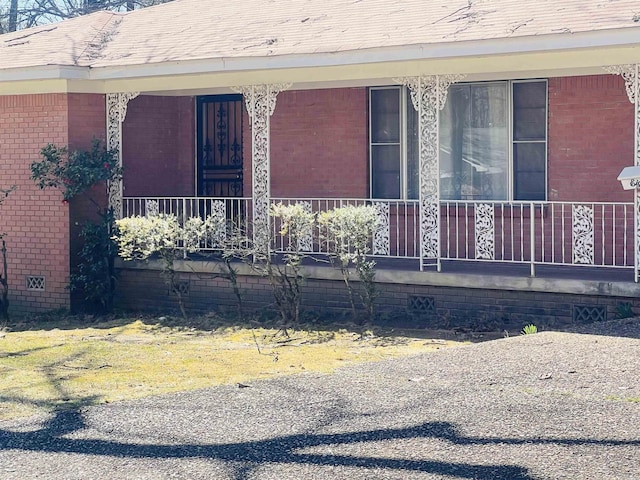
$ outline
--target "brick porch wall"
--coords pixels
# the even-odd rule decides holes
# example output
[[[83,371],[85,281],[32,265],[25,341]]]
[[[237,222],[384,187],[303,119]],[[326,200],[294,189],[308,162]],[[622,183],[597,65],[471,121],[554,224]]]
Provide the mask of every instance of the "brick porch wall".
[[[616,307],[623,302],[629,302],[635,309],[640,308],[640,298],[630,298],[558,293],[447,287],[420,285],[379,283],[380,296],[377,301],[379,321],[400,327],[433,328],[483,328],[519,330],[526,324],[531,323],[543,328],[566,326],[574,323],[575,309],[602,309],[606,319],[615,319]],[[119,307],[136,311],[177,311],[177,304],[158,271],[130,269],[124,268],[121,272],[117,301]],[[188,283],[188,293],[183,297],[188,313],[195,314],[218,309],[229,311],[235,309],[237,304],[229,284],[226,280],[205,275],[184,272],[180,276],[181,281]],[[350,307],[344,284],[340,281],[309,279],[303,288],[303,303],[305,311],[330,318],[350,317]],[[239,276],[238,281],[244,296],[244,306],[249,309],[274,309],[272,293],[267,280],[257,276]],[[423,311],[413,308],[411,299],[416,297],[433,302],[433,309]]]
[[[271,169],[272,195],[276,197],[349,197],[362,198],[368,196],[367,97],[365,88],[284,91],[278,96],[275,112],[271,119]],[[162,97],[141,95],[129,103],[123,129],[124,183],[126,196],[192,196],[195,190],[195,111],[193,97]],[[251,196],[251,132],[245,106],[243,131],[244,171],[244,196]]]
[[[69,306],[69,294],[66,289],[69,272],[69,208],[61,203],[61,194],[54,189],[40,190],[30,178],[30,164],[40,159],[40,150],[48,143],[67,145],[69,141],[68,128],[68,100],[65,94],[44,94],[40,95],[0,96],[0,189],[15,184],[18,188],[0,208],[0,231],[5,232],[8,252],[8,277],[10,288],[11,312],[43,311]],[[45,291],[27,290],[26,281],[27,276],[44,276],[46,284]]]

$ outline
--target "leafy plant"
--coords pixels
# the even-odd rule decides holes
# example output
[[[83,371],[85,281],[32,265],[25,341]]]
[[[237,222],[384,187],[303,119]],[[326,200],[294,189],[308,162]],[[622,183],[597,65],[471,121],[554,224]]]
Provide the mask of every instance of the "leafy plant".
[[[536,325],[532,324],[529,324],[524,326],[521,332],[522,335],[527,335],[534,334],[538,333],[538,329]]]
[[[305,205],[300,203],[292,204],[275,203],[270,206],[269,213],[279,228],[279,234],[289,239],[281,259],[267,247],[273,240],[270,232],[259,236],[257,243],[238,227],[233,225],[226,239],[222,242],[226,276],[230,281],[240,303],[240,294],[237,284],[237,273],[232,265],[231,260],[239,260],[249,266],[252,270],[268,280],[281,321],[281,330],[286,336],[288,327],[299,323],[301,315],[302,287],[305,280],[304,271],[302,266],[303,260],[309,256],[304,247],[307,236],[311,235],[315,222],[315,214],[308,211]]]
[[[83,245],[79,253],[80,260],[77,266],[77,271],[70,276],[70,287],[72,291],[81,291],[90,309],[107,312],[112,312],[116,279],[114,262],[117,254],[114,241],[112,241],[114,220],[112,210],[107,210],[99,223],[88,222],[84,225],[80,234],[83,240]]]
[[[65,147],[59,147],[49,144],[41,150],[42,160],[31,163],[31,177],[41,189],[56,188],[61,190],[64,204],[81,195],[87,198],[95,207],[99,222],[89,222],[84,225],[81,235],[84,242],[76,269],[70,277],[70,287],[72,291],[81,291],[87,307],[109,312],[113,306],[116,279],[115,260],[117,249],[112,238],[114,230],[114,216],[112,208],[93,198],[94,187],[121,181],[123,169],[119,166],[117,150],[109,150],[98,140],[94,140],[91,149],[70,151]]]
[[[118,154],[116,150],[108,150],[99,140],[95,139],[90,150],[81,150],[69,151],[67,147],[58,147],[52,144],[48,144],[41,150],[42,160],[31,164],[32,178],[41,189],[53,187],[61,190],[64,200],[68,201],[81,194],[86,194],[93,186],[121,180],[122,174],[122,169],[118,164]],[[98,208],[105,208],[90,196],[88,197]]]
[[[280,221],[280,234],[288,237],[289,241],[282,259],[284,264],[273,263],[272,255],[268,255],[260,262],[255,265],[262,269],[263,274],[268,278],[271,285],[276,305],[280,313],[285,334],[287,328],[298,323],[300,318],[300,309],[302,297],[302,292],[301,288],[304,280],[302,261],[307,256],[302,247],[306,235],[310,235],[315,222],[315,214],[308,211],[299,203],[286,205],[282,203],[271,204],[269,214]]]
[[[177,218],[173,215],[160,214],[146,217],[138,216],[116,220],[117,232],[114,238],[118,244],[120,256],[125,260],[146,260],[154,254],[158,254],[163,262],[163,268],[162,273],[170,290],[176,297],[179,308],[184,318],[187,316],[181,291],[179,285],[175,268],[175,262],[180,253],[178,242],[182,236],[182,229]]]
[[[624,319],[634,317],[635,315],[632,309],[632,305],[627,302],[622,302],[617,305],[616,310],[616,318],[620,319]]]
[[[349,205],[323,212],[319,215],[318,222],[324,229],[325,239],[329,248],[329,258],[333,265],[337,265],[340,270],[345,284],[347,288],[354,320],[358,318],[355,304],[354,291],[350,279],[351,274],[350,269],[354,268],[363,288],[358,293],[365,308],[367,321],[372,322],[374,317],[375,300],[377,296],[375,281],[375,262],[367,257],[371,240],[379,221],[376,209],[371,206],[357,206]]]

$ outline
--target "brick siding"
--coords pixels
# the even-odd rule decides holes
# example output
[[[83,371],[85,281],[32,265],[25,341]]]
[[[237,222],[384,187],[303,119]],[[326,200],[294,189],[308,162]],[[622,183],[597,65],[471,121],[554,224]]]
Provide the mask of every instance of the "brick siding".
[[[195,101],[193,97],[164,97],[141,95],[129,102],[123,129],[123,159],[125,196],[191,196],[195,194]]]
[[[549,200],[570,201],[633,202],[632,192],[623,190],[616,179],[622,168],[633,164],[634,138],[634,107],[628,100],[622,78],[614,75],[549,78],[548,175]]]
[[[44,94],[40,95],[0,96],[0,189],[15,184],[17,188],[0,208],[0,231],[6,233],[11,312],[42,311],[69,306],[69,295],[66,289],[69,272],[69,207],[61,203],[61,194],[54,189],[40,190],[30,178],[30,164],[40,159],[40,150],[49,142],[60,146],[68,144],[68,100],[65,94]],[[45,276],[46,291],[27,290],[26,276]]]
[[[89,146],[92,138],[104,136],[104,97],[100,95],[72,94],[0,96],[0,144],[1,186],[18,185],[19,189],[7,201],[0,216],[0,230],[7,233],[12,299],[15,310],[44,310],[68,305],[69,240],[74,248],[78,224],[90,213],[86,203],[72,202],[71,213],[56,190],[39,191],[30,179],[29,163],[40,158],[39,150],[48,142],[79,148]],[[368,193],[367,97],[365,87],[283,92],[278,97],[276,109],[271,121],[271,176],[273,197],[366,197]],[[548,155],[549,199],[567,201],[632,201],[632,193],[623,191],[615,179],[622,168],[633,163],[633,107],[628,101],[622,79],[612,75],[591,76],[549,79],[549,150]],[[130,102],[123,130],[123,146],[126,196],[192,195],[195,190],[195,103],[193,97],[160,97],[143,95]],[[244,140],[245,162],[245,196],[251,195],[251,136],[247,115]],[[26,291],[26,275],[46,276],[46,292]]]
[[[274,197],[368,198],[368,152],[367,97],[365,88],[293,91],[285,91],[278,96],[276,109],[271,120],[271,190]]]

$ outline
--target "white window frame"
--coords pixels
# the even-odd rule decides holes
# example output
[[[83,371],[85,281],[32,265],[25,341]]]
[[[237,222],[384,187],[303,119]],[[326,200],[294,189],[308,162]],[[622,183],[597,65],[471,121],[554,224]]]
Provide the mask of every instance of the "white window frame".
[[[523,79],[521,80],[497,80],[485,82],[464,82],[464,84],[480,84],[495,83],[506,84],[508,95],[507,100],[508,144],[507,148],[508,158],[507,173],[509,181],[508,190],[508,198],[504,201],[514,201],[515,183],[514,149],[516,144],[541,143],[545,145],[544,166],[545,170],[544,177],[545,184],[544,191],[544,200],[535,201],[548,201],[548,156],[549,112],[549,95],[547,79]],[[545,82],[545,140],[523,140],[519,141],[514,139],[514,104],[513,97],[515,84],[528,83],[540,83]],[[408,171],[407,146],[407,120],[408,108],[414,108],[410,100],[407,88],[398,85],[392,86],[372,87],[368,88],[368,106],[369,116],[368,121],[369,177],[369,198],[373,199],[373,146],[380,145],[396,145],[396,143],[372,143],[372,136],[372,90],[399,90],[400,102],[399,116],[400,134],[400,200],[408,200],[408,186],[407,175]]]

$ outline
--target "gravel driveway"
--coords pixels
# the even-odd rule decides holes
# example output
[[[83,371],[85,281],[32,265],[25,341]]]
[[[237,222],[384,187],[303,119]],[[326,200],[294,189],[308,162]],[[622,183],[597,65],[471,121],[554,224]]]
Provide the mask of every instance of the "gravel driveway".
[[[440,350],[422,356],[349,367],[330,375],[307,374],[253,383],[245,388],[233,385],[65,412],[48,419],[36,418],[0,423],[0,478],[7,479],[285,479],[624,479],[640,479],[640,339],[550,332]]]

